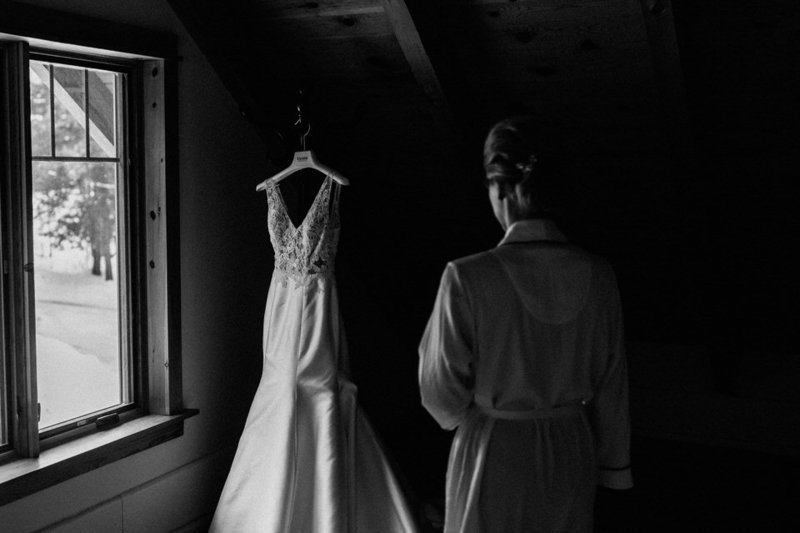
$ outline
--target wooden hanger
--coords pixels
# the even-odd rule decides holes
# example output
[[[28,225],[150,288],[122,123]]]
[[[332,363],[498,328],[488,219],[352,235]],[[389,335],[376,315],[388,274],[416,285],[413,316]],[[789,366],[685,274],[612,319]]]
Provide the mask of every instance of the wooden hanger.
[[[295,152],[292,163],[286,168],[257,185],[256,191],[261,191],[265,189],[269,183],[276,184],[291,175],[300,170],[308,168],[314,169],[331,177],[333,180],[342,185],[349,185],[349,180],[336,171],[318,161],[313,151],[305,149],[306,138],[311,128],[310,123],[307,130],[302,136],[301,139],[303,150]]]

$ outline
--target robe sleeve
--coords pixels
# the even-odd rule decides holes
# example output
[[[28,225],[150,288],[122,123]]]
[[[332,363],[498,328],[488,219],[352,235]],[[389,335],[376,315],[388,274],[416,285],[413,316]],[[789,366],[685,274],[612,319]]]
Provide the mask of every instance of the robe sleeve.
[[[627,489],[633,487],[630,459],[630,423],[628,393],[628,375],[624,341],[624,331],[621,305],[616,280],[612,271],[609,292],[609,354],[607,365],[595,390],[593,400],[589,403],[588,414],[596,436],[597,461],[599,469],[598,484],[605,487],[615,489]]]
[[[474,367],[473,318],[467,297],[455,266],[450,262],[443,273],[434,307],[419,346],[419,380],[422,404],[439,424],[445,429],[455,429],[465,417],[473,399]]]

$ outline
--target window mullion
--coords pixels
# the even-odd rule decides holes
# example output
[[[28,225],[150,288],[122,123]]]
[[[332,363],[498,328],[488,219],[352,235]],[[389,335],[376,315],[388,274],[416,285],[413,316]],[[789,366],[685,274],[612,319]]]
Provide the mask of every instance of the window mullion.
[[[83,69],[84,79],[84,108],[85,144],[85,153],[87,159],[91,157],[90,146],[91,144],[89,127],[90,129],[89,104],[89,73],[88,69]]]
[[[55,84],[54,69],[51,65],[48,69],[49,75],[49,86],[50,130],[51,141],[50,144],[52,157],[56,157],[56,137],[55,114]]]
[[[31,197],[30,128],[29,117],[30,112],[29,89],[28,44],[23,42],[5,43],[3,77],[5,97],[6,130],[4,151],[7,158],[7,174],[2,177],[7,195],[3,209],[9,235],[13,236],[4,243],[9,269],[5,287],[8,300],[7,345],[11,359],[12,419],[13,442],[18,455],[25,457],[37,457],[39,453],[38,414],[38,395],[36,377],[34,287]]]
[[[115,134],[114,144],[116,149],[114,156],[118,159],[117,170],[117,226],[118,242],[117,251],[120,264],[131,265],[131,255],[129,251],[135,242],[130,231],[130,206],[132,198],[128,185],[130,178],[128,160],[128,141],[129,119],[124,118],[130,114],[128,86],[130,73],[118,77],[119,89],[116,93],[115,102],[114,130]],[[119,335],[120,364],[124,370],[120,375],[120,387],[124,402],[143,401],[142,395],[134,393],[136,383],[134,373],[135,363],[132,359],[134,352],[132,341],[135,329],[134,314],[131,296],[133,269],[129,267],[124,270],[120,269],[120,274],[117,279],[120,302],[120,307],[125,312],[120,314]]]

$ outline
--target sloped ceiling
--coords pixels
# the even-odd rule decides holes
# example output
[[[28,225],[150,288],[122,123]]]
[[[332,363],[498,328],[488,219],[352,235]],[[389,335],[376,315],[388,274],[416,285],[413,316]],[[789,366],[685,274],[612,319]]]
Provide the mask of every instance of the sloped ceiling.
[[[574,156],[575,218],[570,238],[612,260],[622,289],[629,339],[708,345],[717,379],[727,388],[731,355],[749,349],[797,353],[797,256],[787,244],[797,242],[796,156],[800,142],[796,119],[800,78],[796,64],[800,23],[796,0],[770,0],[757,8],[749,1],[635,0],[251,0],[221,3],[210,0],[168,0],[259,131],[276,166],[283,164],[296,146],[294,124],[300,88],[305,117],[313,123],[311,143],[327,162],[353,179],[347,194],[339,275],[343,305],[361,398],[379,414],[378,425],[420,487],[441,486],[442,471],[416,467],[420,448],[408,428],[424,428],[428,444],[439,438],[419,412],[415,351],[444,262],[495,245],[501,235],[477,181],[481,176],[481,140],[492,123],[511,114],[531,113],[558,124],[553,129]],[[447,438],[429,448],[431,464],[446,464]]]
[[[342,135],[375,140],[374,150],[390,145],[393,152],[414,153],[437,138],[478,139],[491,123],[512,113],[529,112],[557,118],[564,123],[575,151],[594,154],[663,152],[667,138],[656,120],[663,107],[658,71],[677,57],[677,48],[670,49],[671,14],[662,0],[319,0],[251,0],[221,3],[211,0],[169,0],[248,114],[269,137],[272,131],[288,132],[296,117],[298,90],[305,90],[304,106],[320,137]],[[662,52],[653,54],[652,39]]]
[[[648,284],[639,253],[646,249],[656,263],[666,254],[653,244],[652,233],[658,231],[662,242],[677,240],[686,229],[687,206],[676,208],[675,162],[683,162],[688,136],[681,71],[670,0],[245,0],[223,3],[213,0],[168,0],[249,118],[256,125],[277,168],[285,165],[298,145],[297,104],[302,101],[304,118],[313,124],[308,141],[323,161],[350,178],[354,186],[347,189],[343,239],[340,249],[340,272],[365,287],[361,295],[375,293],[382,322],[370,326],[376,345],[396,336],[401,344],[418,337],[430,302],[408,295],[434,289],[443,261],[495,245],[500,235],[480,183],[482,140],[491,124],[512,114],[532,113],[553,124],[546,126],[568,146],[576,179],[575,210],[584,239],[603,255],[628,258],[626,281]],[[404,274],[387,286],[384,270],[378,264]]]

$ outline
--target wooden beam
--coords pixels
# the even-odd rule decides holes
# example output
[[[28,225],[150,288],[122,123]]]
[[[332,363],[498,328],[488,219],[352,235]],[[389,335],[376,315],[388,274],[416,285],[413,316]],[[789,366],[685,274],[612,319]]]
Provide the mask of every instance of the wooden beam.
[[[433,105],[434,109],[445,124],[452,125],[453,121],[452,113],[437,72],[421,37],[416,24],[409,10],[405,0],[382,0],[385,12],[391,24],[398,42],[416,80]]]
[[[172,271],[179,271],[178,265],[171,264],[170,247],[176,246],[177,229],[168,223],[175,217],[172,211],[177,205],[168,200],[167,191],[176,177],[166,170],[173,163],[167,149],[167,95],[165,62],[161,60],[150,60],[143,64],[143,82],[144,114],[143,119],[145,191],[145,203],[148,214],[146,244],[147,309],[148,377],[149,402],[147,407],[150,413],[164,415],[176,414],[182,407],[181,382],[180,344],[172,337],[180,332],[179,322],[176,318],[180,308],[178,300],[179,296],[167,274]]]
[[[674,25],[671,0],[640,0],[644,22],[651,54],[655,81],[662,102],[661,109],[662,118],[667,126],[671,151],[677,155],[690,155],[692,149],[691,130],[686,103],[686,97],[683,73]]]
[[[87,113],[81,108],[81,104],[77,102],[61,83],[61,81],[54,76],[53,80],[54,84],[53,90],[56,98],[82,128],[86,129],[86,117]],[[89,119],[90,125],[89,130],[89,134],[94,141],[99,145],[105,156],[112,157],[116,156],[116,148],[113,141],[107,137],[98,124],[93,120]],[[39,79],[44,85],[50,88],[50,77],[48,68],[44,64],[37,62],[31,62],[30,65],[31,70]]]
[[[335,18],[376,14],[383,15],[384,9],[374,0],[364,0],[357,2],[300,2],[296,1],[284,2],[256,2],[252,7],[254,16],[273,21],[278,20],[282,21],[304,19]]]

